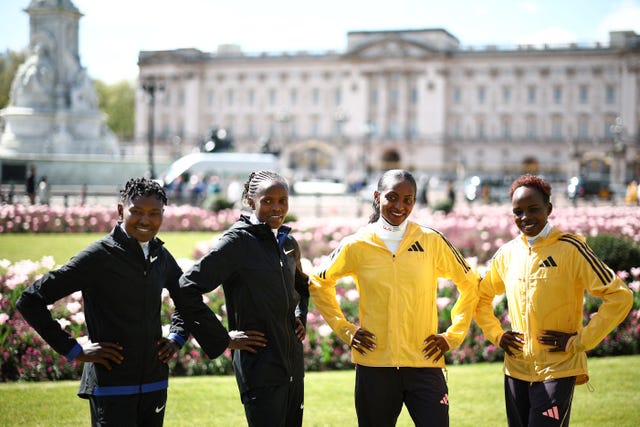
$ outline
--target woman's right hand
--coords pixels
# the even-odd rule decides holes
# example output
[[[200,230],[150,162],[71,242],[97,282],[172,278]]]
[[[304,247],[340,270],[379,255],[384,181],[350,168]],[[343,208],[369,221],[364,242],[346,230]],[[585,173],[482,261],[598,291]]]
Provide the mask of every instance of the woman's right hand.
[[[375,342],[376,338],[374,334],[370,332],[363,328],[359,328],[356,332],[351,342],[351,347],[362,355],[366,355],[366,351],[374,351],[376,347],[376,343]]]
[[[243,350],[252,353],[257,353],[257,348],[266,347],[267,342],[268,342],[263,333],[259,331],[229,331],[230,340],[228,346],[229,349],[236,350]]]
[[[509,356],[515,356],[512,349],[514,349],[518,351],[522,351],[522,347],[524,343],[524,336],[521,332],[515,331],[508,331],[503,334],[500,340],[499,345]]]

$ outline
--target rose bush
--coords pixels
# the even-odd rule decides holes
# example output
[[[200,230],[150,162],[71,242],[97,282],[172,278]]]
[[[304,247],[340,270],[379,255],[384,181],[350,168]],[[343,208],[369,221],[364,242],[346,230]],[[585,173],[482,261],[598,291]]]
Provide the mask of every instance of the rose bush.
[[[68,361],[48,347],[15,310],[15,301],[24,288],[56,264],[51,256],[38,261],[27,260],[14,263],[0,259],[0,381],[64,379],[78,379],[82,364]],[[438,229],[463,251],[474,268],[482,272],[493,252],[517,234],[508,208],[492,207],[461,208],[447,215],[419,209],[413,215],[414,220]],[[549,221],[565,230],[589,236],[606,233],[640,242],[640,214],[637,208],[613,207],[555,209]],[[331,218],[299,220],[291,224],[304,254],[303,267],[307,272],[319,265],[344,236],[351,234],[367,220],[360,219]],[[306,369],[311,370],[343,369],[351,367],[350,349],[336,337],[312,305],[308,318],[307,337],[304,342]],[[79,210],[73,214],[64,209],[37,207],[12,210],[21,218],[8,220],[4,206],[0,211],[0,224],[28,224],[17,227],[20,232],[33,231],[34,224],[56,224],[76,227],[89,222],[95,225],[75,231],[109,231],[116,218],[99,210]],[[589,354],[596,356],[640,353],[640,259],[637,266],[617,273],[634,292],[634,306],[627,318]],[[223,230],[236,220],[239,211],[210,212],[195,208],[172,208],[168,207],[163,228],[174,230]],[[191,339],[171,362],[173,375],[224,374],[232,371],[229,351],[213,361],[206,357],[195,340]],[[462,345],[446,354],[447,363],[454,364],[501,360],[503,351],[488,343],[474,322]],[[80,295],[74,294],[57,302],[51,308],[59,323],[82,342],[87,341]],[[351,279],[345,279],[338,284],[337,293],[346,317],[357,324],[358,294]],[[449,281],[441,279],[439,287],[440,330],[451,324],[448,315],[457,296],[455,286]],[[219,289],[205,296],[210,307],[226,322],[223,290]],[[495,310],[507,328],[508,320],[504,298],[495,298]],[[163,320],[168,325],[173,304],[166,292],[163,296]],[[211,241],[194,243],[194,260],[206,252],[211,245]],[[598,300],[585,299],[585,320],[598,308]],[[193,260],[179,260],[183,268],[188,268]],[[47,225],[37,230],[56,231]]]

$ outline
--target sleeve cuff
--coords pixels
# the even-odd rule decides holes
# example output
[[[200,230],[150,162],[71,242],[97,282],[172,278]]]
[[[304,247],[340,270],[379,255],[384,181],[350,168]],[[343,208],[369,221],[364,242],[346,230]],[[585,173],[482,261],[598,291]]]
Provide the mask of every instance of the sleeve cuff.
[[[181,349],[185,342],[185,340],[183,337],[176,333],[170,333],[167,338],[172,340],[179,344],[179,345]]]
[[[65,358],[70,361],[71,361],[77,357],[82,351],[82,346],[78,343],[76,341],[76,343],[72,349],[65,355]]]

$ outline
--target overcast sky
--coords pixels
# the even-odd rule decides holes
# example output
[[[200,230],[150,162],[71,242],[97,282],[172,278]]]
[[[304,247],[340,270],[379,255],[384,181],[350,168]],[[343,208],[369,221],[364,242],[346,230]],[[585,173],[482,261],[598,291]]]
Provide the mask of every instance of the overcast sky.
[[[138,53],[142,50],[158,50],[193,47],[206,51],[215,51],[220,44],[237,44],[246,52],[260,52],[345,50],[348,31],[443,28],[458,38],[463,46],[481,46],[491,44],[509,46],[518,44],[609,43],[608,31],[632,30],[640,34],[640,0],[327,0],[321,1],[287,0],[120,0],[72,0],[84,15],[80,21],[80,48],[81,62],[91,76],[109,83],[136,78]],[[28,15],[23,11],[32,0],[0,0],[0,49],[20,50],[28,46],[29,26]]]

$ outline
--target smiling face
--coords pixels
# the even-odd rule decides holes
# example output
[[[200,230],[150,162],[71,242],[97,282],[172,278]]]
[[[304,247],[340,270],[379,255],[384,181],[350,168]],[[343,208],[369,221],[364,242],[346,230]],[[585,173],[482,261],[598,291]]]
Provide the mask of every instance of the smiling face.
[[[415,204],[416,194],[416,190],[409,180],[400,178],[391,182],[391,185],[380,192],[374,191],[374,200],[380,207],[380,215],[390,224],[396,226],[405,221],[412,211]]]
[[[522,186],[516,189],[512,196],[512,208],[514,219],[516,225],[525,236],[532,237],[537,236],[547,224],[548,217],[552,211],[552,204],[545,201],[544,194],[535,188]]]
[[[130,201],[126,204],[118,204],[118,210],[120,218],[123,221],[126,232],[140,242],[146,242],[155,237],[158,232],[163,220],[164,203],[158,198],[153,196],[147,196],[145,197],[140,197]]]
[[[253,199],[249,199],[249,205],[255,212],[255,214],[259,221],[267,223],[271,229],[278,229],[282,224],[288,211],[288,202],[289,196],[288,189],[282,182],[265,181],[259,187]]]

